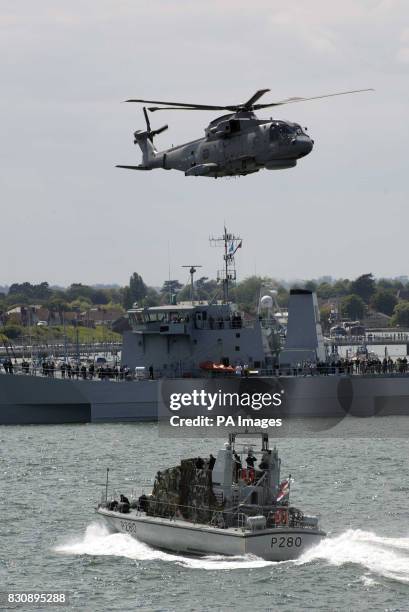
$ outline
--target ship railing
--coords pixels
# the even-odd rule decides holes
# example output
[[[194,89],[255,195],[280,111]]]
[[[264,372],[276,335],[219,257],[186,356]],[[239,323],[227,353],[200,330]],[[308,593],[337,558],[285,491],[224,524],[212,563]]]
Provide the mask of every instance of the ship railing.
[[[396,376],[394,377],[404,376],[409,374],[409,366],[396,362],[385,367],[379,362],[374,363],[368,362],[361,362],[360,364],[348,365],[335,365],[331,364],[290,366],[285,365],[268,368],[257,369],[257,375],[261,377],[270,376],[280,377],[284,376],[293,377],[336,376]]]
[[[234,516],[237,512],[235,508],[224,509],[195,505],[188,505],[178,504],[146,498],[143,502],[133,499],[131,503],[131,509],[138,515],[145,514],[159,518],[166,518],[170,520],[187,520],[195,524],[207,524],[222,528],[224,528],[231,524]],[[241,520],[243,525],[245,524],[245,514]],[[111,500],[112,502],[115,498],[115,494]],[[139,503],[135,508],[135,502]]]
[[[123,382],[140,378],[128,369],[120,371],[118,365],[116,369],[109,371],[99,371],[97,366],[94,371],[90,373],[88,366],[85,373],[81,371],[81,365],[78,370],[73,366],[69,375],[68,370],[62,371],[59,364],[53,368],[48,366],[44,367],[35,365],[24,366],[20,363],[12,363],[11,372],[9,365],[7,372],[4,367],[0,362],[0,374],[25,375],[30,376],[64,380],[98,380],[114,382]]]
[[[262,377],[312,377],[333,376],[338,377],[342,376],[387,377],[400,378],[409,376],[409,365],[397,362],[390,364],[385,368],[379,363],[374,364],[362,362],[358,365],[350,366],[319,365],[319,367],[313,366],[286,366],[266,368],[251,368],[248,374],[249,378]],[[126,368],[121,372],[118,365],[113,371],[99,371],[97,365],[92,374],[88,368],[85,373],[81,371],[81,366],[77,369],[72,367],[70,376],[67,370],[63,372],[59,364],[52,368],[48,366],[44,368],[40,365],[34,365],[24,366],[20,363],[12,363],[10,371],[6,371],[3,359],[0,363],[0,374],[23,375],[68,380],[80,380],[107,381],[116,383],[125,381],[144,380],[148,379],[148,374],[141,376]],[[178,367],[173,373],[160,369],[154,371],[154,379],[202,378],[204,374],[203,370],[192,368],[180,371]],[[226,373],[211,373],[210,376],[224,377]],[[238,374],[231,373],[228,378],[234,378]]]

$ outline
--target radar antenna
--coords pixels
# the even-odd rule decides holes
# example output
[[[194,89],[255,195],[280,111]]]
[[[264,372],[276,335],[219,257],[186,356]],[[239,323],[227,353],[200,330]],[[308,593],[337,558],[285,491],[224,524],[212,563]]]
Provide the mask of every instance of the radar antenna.
[[[190,268],[189,273],[190,273],[191,295],[191,301],[193,304],[194,300],[194,274],[196,273],[197,269],[203,267],[200,265],[195,265],[184,265],[180,267],[186,268]]]
[[[242,238],[228,232],[226,227],[224,227],[224,233],[222,237],[210,237],[209,239],[211,246],[220,247],[224,247],[224,252],[223,256],[224,264],[223,270],[218,270],[217,277],[218,282],[222,282],[223,288],[223,302],[228,304],[229,298],[229,286],[230,282],[234,282],[236,279],[235,256],[238,249],[242,247]]]

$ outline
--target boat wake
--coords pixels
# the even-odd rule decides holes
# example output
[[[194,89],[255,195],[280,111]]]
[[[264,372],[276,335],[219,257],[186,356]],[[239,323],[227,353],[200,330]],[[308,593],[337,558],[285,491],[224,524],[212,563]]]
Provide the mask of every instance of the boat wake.
[[[81,539],[57,546],[54,550],[60,553],[79,555],[102,556],[118,556],[140,561],[153,561],[157,560],[176,563],[190,569],[223,570],[258,568],[264,567],[275,564],[251,555],[240,556],[209,555],[202,557],[191,557],[169,553],[152,548],[127,534],[117,533],[112,533],[103,525],[97,522],[93,522],[88,526],[84,535]]]
[[[373,574],[404,583],[409,583],[409,537],[403,538],[391,538],[378,536],[374,533],[361,530],[354,530],[350,529],[338,536],[324,539],[315,547],[307,551],[298,559],[294,563],[299,566],[320,560],[325,561],[331,565],[340,566],[346,564],[355,564],[361,566]],[[373,580],[367,579],[368,585],[373,584]]]
[[[331,565],[340,566],[347,564],[357,564],[372,574],[409,584],[409,538],[393,538],[381,537],[371,532],[359,530],[348,530],[339,536],[326,538],[317,545],[306,552],[297,560],[288,562],[299,566],[319,561],[323,561]],[[259,568],[277,565],[277,563],[267,561],[251,555],[239,556],[209,555],[201,557],[192,557],[170,553],[155,549],[137,540],[128,534],[112,533],[101,523],[93,522],[88,526],[84,535],[81,539],[57,546],[54,550],[59,553],[95,556],[116,556],[141,561],[159,561],[172,562],[190,569],[225,570]],[[372,577],[364,576],[364,585],[369,586],[377,583]]]

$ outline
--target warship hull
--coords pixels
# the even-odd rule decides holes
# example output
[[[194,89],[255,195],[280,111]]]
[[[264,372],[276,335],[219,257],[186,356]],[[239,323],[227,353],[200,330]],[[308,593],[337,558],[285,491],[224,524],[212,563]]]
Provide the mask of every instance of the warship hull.
[[[131,381],[69,380],[55,379],[39,376],[2,374],[0,378],[0,424],[43,424],[157,421],[170,413],[163,406],[164,395],[170,390],[182,392],[194,389],[212,391],[233,383],[231,378],[164,379]],[[260,385],[267,390],[280,391],[283,401],[278,417],[297,417],[342,418],[348,414],[359,417],[402,415],[409,416],[409,376],[330,375],[326,376],[294,376],[264,377],[249,379],[250,384]],[[227,415],[232,410],[224,409]]]
[[[309,548],[319,543],[326,533],[318,529],[306,529],[286,527],[281,527],[252,531],[235,528],[222,529],[199,523],[148,516],[132,511],[128,514],[124,514],[99,508],[97,512],[103,519],[111,531],[129,534],[142,542],[151,546],[180,553],[201,555],[208,554],[216,554],[232,556],[239,556],[251,554],[269,561],[279,562],[291,560],[297,558]]]

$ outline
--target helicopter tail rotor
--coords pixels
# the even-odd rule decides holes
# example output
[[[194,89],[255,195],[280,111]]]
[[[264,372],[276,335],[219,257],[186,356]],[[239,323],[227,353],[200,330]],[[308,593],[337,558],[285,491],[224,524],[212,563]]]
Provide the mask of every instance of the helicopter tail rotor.
[[[168,129],[168,125],[167,124],[155,130],[152,130],[147,109],[143,106],[143,111],[146,123],[147,130],[144,133],[139,130],[134,133],[135,143],[142,137],[146,136],[153,143],[153,137],[159,134]]]
[[[149,169],[149,164],[155,157],[157,152],[153,143],[154,136],[159,134],[168,129],[168,125],[161,126],[159,129],[152,130],[147,109],[143,106],[143,111],[146,124],[146,130],[136,130],[134,133],[134,144],[138,144],[142,152],[142,167],[138,167],[138,169]]]

